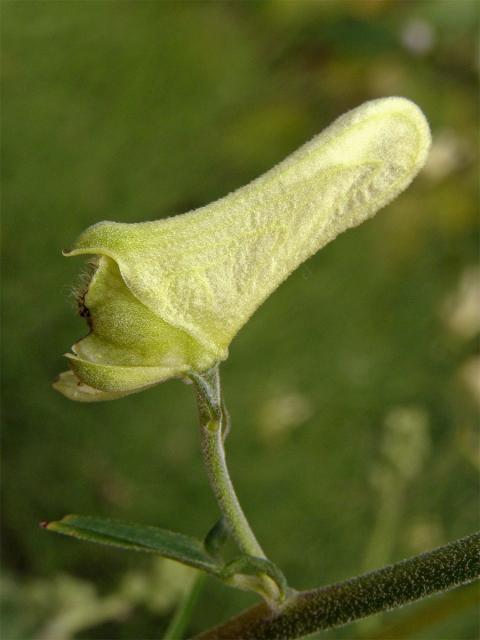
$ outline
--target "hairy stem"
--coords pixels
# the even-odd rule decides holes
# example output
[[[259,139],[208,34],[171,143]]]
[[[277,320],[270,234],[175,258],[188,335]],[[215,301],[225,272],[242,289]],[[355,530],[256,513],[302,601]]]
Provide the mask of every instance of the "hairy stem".
[[[222,513],[228,523],[231,534],[241,550],[245,553],[256,557],[265,558],[265,554],[259,544],[241,508],[228,472],[223,444],[222,432],[219,423],[212,422],[201,426],[201,443],[203,456],[212,488]]]
[[[200,375],[191,376],[196,388],[201,425],[200,430],[200,435],[203,458],[210,483],[218,504],[231,534],[241,551],[250,556],[262,559],[266,557],[251,528],[240,505],[230,478],[225,457],[224,440],[228,432],[229,426],[228,415],[222,397],[218,367]],[[280,599],[280,593],[272,579],[263,574],[257,579],[251,578],[240,580],[237,586],[251,586],[257,582],[257,591],[269,601],[274,603]]]
[[[234,639],[251,640],[291,640],[319,631],[341,626],[372,614],[400,607],[433,594],[442,592],[472,581],[480,576],[480,533],[476,533],[426,553],[340,583],[309,591],[300,592],[288,599],[280,611],[274,612],[263,604],[254,607],[221,625],[198,636],[197,640],[230,640]]]

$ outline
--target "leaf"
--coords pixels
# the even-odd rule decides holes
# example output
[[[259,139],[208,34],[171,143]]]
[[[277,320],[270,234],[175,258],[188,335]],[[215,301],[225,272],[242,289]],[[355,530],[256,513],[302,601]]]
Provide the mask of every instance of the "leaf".
[[[279,568],[271,561],[266,558],[259,558],[247,555],[243,555],[236,558],[230,562],[224,567],[222,576],[223,580],[228,582],[231,578],[240,575],[253,575],[266,574],[274,581],[283,597],[284,597],[288,589],[288,585],[285,577]]]
[[[156,527],[130,523],[119,520],[90,516],[67,515],[59,521],[50,522],[42,526],[47,529],[65,535],[101,544],[137,551],[157,554],[218,576],[223,574],[223,566],[206,551],[201,541],[189,536]]]
[[[219,558],[221,554],[221,551],[227,540],[230,534],[228,526],[225,517],[222,516],[209,531],[204,541],[204,546],[206,550],[212,557]]]

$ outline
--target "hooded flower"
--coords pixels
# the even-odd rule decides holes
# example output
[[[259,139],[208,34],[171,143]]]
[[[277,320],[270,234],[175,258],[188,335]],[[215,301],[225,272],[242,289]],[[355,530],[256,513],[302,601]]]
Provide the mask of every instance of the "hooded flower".
[[[90,325],[89,335],[73,345],[69,358],[71,370],[62,374],[54,386],[72,400],[103,400],[124,396],[171,378],[204,371],[226,358],[231,340],[261,303],[305,260],[345,230],[363,222],[401,193],[424,165],[430,143],[430,132],[424,116],[417,106],[405,98],[389,98],[370,101],[349,112],[265,174],[244,187],[211,204],[185,214],[151,222],[132,224],[101,222],[87,229],[65,255],[96,255],[94,271],[81,305]]]

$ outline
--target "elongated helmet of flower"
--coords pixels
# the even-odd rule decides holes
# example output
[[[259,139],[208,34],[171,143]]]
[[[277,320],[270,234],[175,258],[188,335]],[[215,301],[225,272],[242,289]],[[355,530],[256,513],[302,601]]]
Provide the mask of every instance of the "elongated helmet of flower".
[[[365,221],[404,190],[423,166],[430,146],[430,131],[420,108],[407,99],[394,97],[370,101],[349,112],[265,174],[248,185],[211,204],[188,213],[157,221],[132,224],[101,222],[87,229],[65,255],[95,254],[97,263],[82,303],[90,325],[90,334],[73,345],[69,355],[71,370],[62,374],[54,386],[71,399],[88,401],[118,398],[179,375],[204,371],[227,357],[229,343],[255,310],[295,268],[340,233]]]

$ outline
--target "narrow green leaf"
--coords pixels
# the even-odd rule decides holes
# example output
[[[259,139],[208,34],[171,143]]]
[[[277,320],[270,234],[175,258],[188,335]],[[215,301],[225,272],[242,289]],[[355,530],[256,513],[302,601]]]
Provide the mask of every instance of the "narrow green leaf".
[[[118,547],[124,549],[157,554],[218,576],[222,574],[223,566],[207,553],[201,541],[186,535],[154,527],[105,518],[90,516],[67,515],[59,521],[50,522],[43,526],[47,529],[65,535],[97,543]]]

